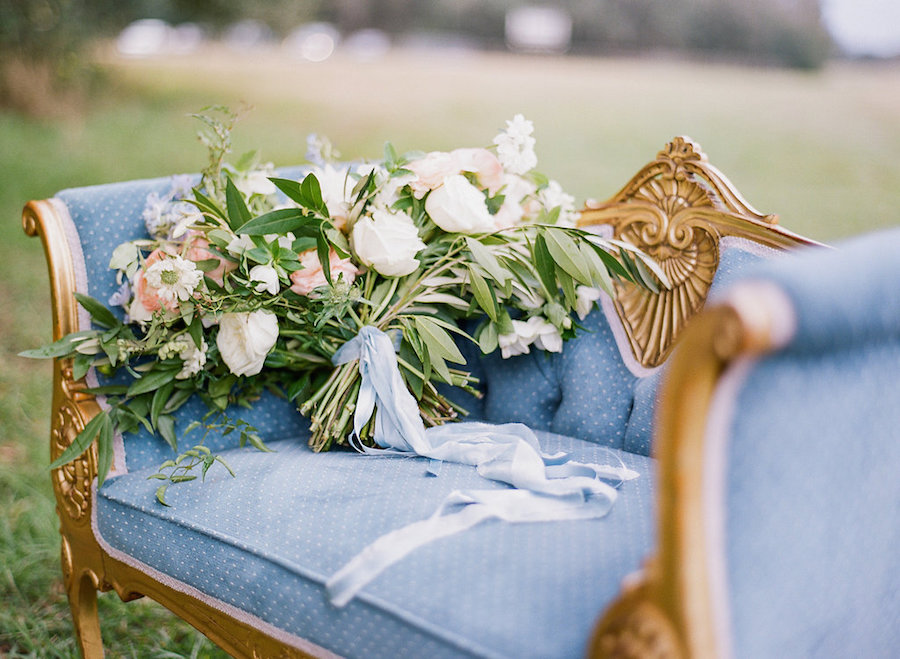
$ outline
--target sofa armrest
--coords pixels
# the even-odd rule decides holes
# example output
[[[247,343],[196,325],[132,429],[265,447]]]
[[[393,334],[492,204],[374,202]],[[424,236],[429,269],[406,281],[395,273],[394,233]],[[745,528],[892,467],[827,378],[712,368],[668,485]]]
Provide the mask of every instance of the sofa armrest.
[[[853,241],[836,250],[815,250],[778,259],[752,271],[695,320],[674,353],[657,417],[658,497],[658,552],[602,619],[594,639],[594,652],[605,655],[637,640],[669,647],[677,656],[845,656],[853,650],[872,657],[900,643],[900,634],[890,620],[900,613],[900,565],[892,548],[900,522],[900,447],[897,443],[900,349],[900,233],[895,230]]]

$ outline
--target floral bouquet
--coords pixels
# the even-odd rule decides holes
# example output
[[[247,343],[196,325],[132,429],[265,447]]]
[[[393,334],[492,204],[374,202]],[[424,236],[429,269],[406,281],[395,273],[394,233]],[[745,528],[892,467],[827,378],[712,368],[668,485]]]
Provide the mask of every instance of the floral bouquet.
[[[177,453],[178,444],[173,413],[194,394],[202,397],[212,414],[190,425],[238,432],[242,443],[266,449],[254,428],[223,414],[230,404],[249,406],[266,389],[290,399],[311,419],[310,447],[319,452],[347,442],[362,449],[377,441],[378,409],[358,428],[353,423],[361,386],[360,359],[334,361],[335,353],[368,326],[391,337],[403,384],[415,399],[423,424],[433,427],[460,418],[466,411],[441,393],[441,383],[477,393],[457,341],[470,341],[486,354],[499,349],[504,358],[538,349],[558,353],[598,298],[600,289],[612,294],[612,278],[622,278],[651,287],[665,279],[652,262],[633,248],[577,228],[574,200],[554,181],[535,173],[533,124],[517,114],[489,147],[399,155],[387,144],[382,162],[342,165],[328,142],[314,136],[309,139],[311,168],[301,180],[281,178],[251,153],[232,165],[225,162],[235,115],[220,107],[196,116],[205,123],[201,136],[211,152],[210,162],[197,186],[176,176],[168,196],[149,195],[143,214],[149,236],[117,246],[109,260],[122,286],[108,304],[124,308],[124,321],[90,296],[77,297],[97,328],[71,334],[48,346],[24,354],[34,357],[73,357],[75,378],[83,377],[92,366],[108,376],[126,370],[133,380],[90,390],[107,397],[108,406],[92,420],[52,466],[61,466],[97,441],[99,480],[109,472],[114,434],[144,428],[163,437]],[[160,466],[160,502],[168,483],[195,478],[189,471],[199,465],[204,473],[218,459],[201,443]]]

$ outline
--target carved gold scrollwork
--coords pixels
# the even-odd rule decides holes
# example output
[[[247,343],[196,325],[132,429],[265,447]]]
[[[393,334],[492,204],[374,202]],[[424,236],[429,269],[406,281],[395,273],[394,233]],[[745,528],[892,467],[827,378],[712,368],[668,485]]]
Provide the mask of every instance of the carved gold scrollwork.
[[[627,283],[617,283],[615,306],[636,359],[643,367],[652,368],[664,363],[688,320],[702,308],[719,263],[719,239],[724,236],[737,236],[775,247],[789,247],[812,242],[777,227],[777,216],[763,214],[749,205],[721,172],[711,165],[697,144],[685,137],[677,137],[658,153],[656,159],[641,169],[623,189],[607,202],[590,204],[582,213],[580,225],[602,224],[612,227],[614,237],[629,242],[657,260],[672,287],[657,294]]]
[[[89,450],[74,460],[53,471],[53,482],[58,504],[70,520],[77,522],[87,522],[90,510],[90,489],[95,469],[93,463],[93,453]],[[69,400],[61,404],[57,412],[51,431],[51,456],[55,459],[67,448],[83,426],[77,405]]]
[[[61,562],[64,580],[67,584],[70,580],[73,573],[73,561],[71,547],[68,539],[65,535],[61,535]]]
[[[719,261],[717,237],[708,230],[709,225],[698,221],[696,209],[708,210],[710,202],[704,191],[690,180],[676,175],[677,169],[671,175],[651,178],[635,192],[632,207],[625,211],[616,231],[617,237],[639,247],[659,263],[671,286],[656,293],[626,282],[617,283],[616,307],[636,357],[644,367],[656,367],[664,361],[685,324],[703,305]]]
[[[602,633],[597,642],[597,648],[603,657],[622,659],[677,659],[682,656],[675,629],[662,611],[648,601],[642,601],[614,626]]]

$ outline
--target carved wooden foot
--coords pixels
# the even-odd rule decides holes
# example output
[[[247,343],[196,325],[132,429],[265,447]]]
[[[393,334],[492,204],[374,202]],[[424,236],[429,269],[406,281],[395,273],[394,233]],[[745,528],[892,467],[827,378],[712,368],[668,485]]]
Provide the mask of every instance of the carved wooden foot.
[[[97,603],[97,586],[91,573],[82,569],[73,563],[70,546],[67,540],[63,536],[62,547],[62,561],[66,589],[78,644],[82,655],[86,659],[102,659],[104,652],[99,622]]]

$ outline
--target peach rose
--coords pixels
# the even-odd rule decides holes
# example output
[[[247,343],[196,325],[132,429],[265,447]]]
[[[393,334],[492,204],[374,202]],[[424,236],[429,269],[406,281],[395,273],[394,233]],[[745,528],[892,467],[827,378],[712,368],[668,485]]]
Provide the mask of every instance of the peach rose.
[[[328,285],[316,249],[311,249],[303,252],[299,255],[302,268],[290,274],[290,278],[292,282],[291,290],[299,295],[308,296],[316,288]],[[332,249],[329,254],[329,262],[332,281],[336,281],[342,276],[344,282],[351,284],[359,272],[358,268],[348,259],[343,259],[339,257],[336,251]]]
[[[215,269],[206,273],[205,274],[220,285],[223,284],[225,274],[237,268],[237,263],[221,257],[221,256],[209,250],[209,243],[202,232],[191,230],[187,238],[190,242],[190,246],[186,254],[187,259],[194,262],[198,262],[211,259],[215,259],[220,263]]]
[[[491,152],[482,148],[463,148],[454,150],[451,154],[456,160],[460,171],[474,173],[480,185],[486,188],[493,195],[504,185],[505,175],[502,165],[496,156]]]
[[[441,152],[430,152],[424,157],[406,164],[405,168],[415,173],[415,179],[409,183],[415,197],[420,199],[428,192],[440,186],[445,178],[460,172],[460,163],[451,153]]]

